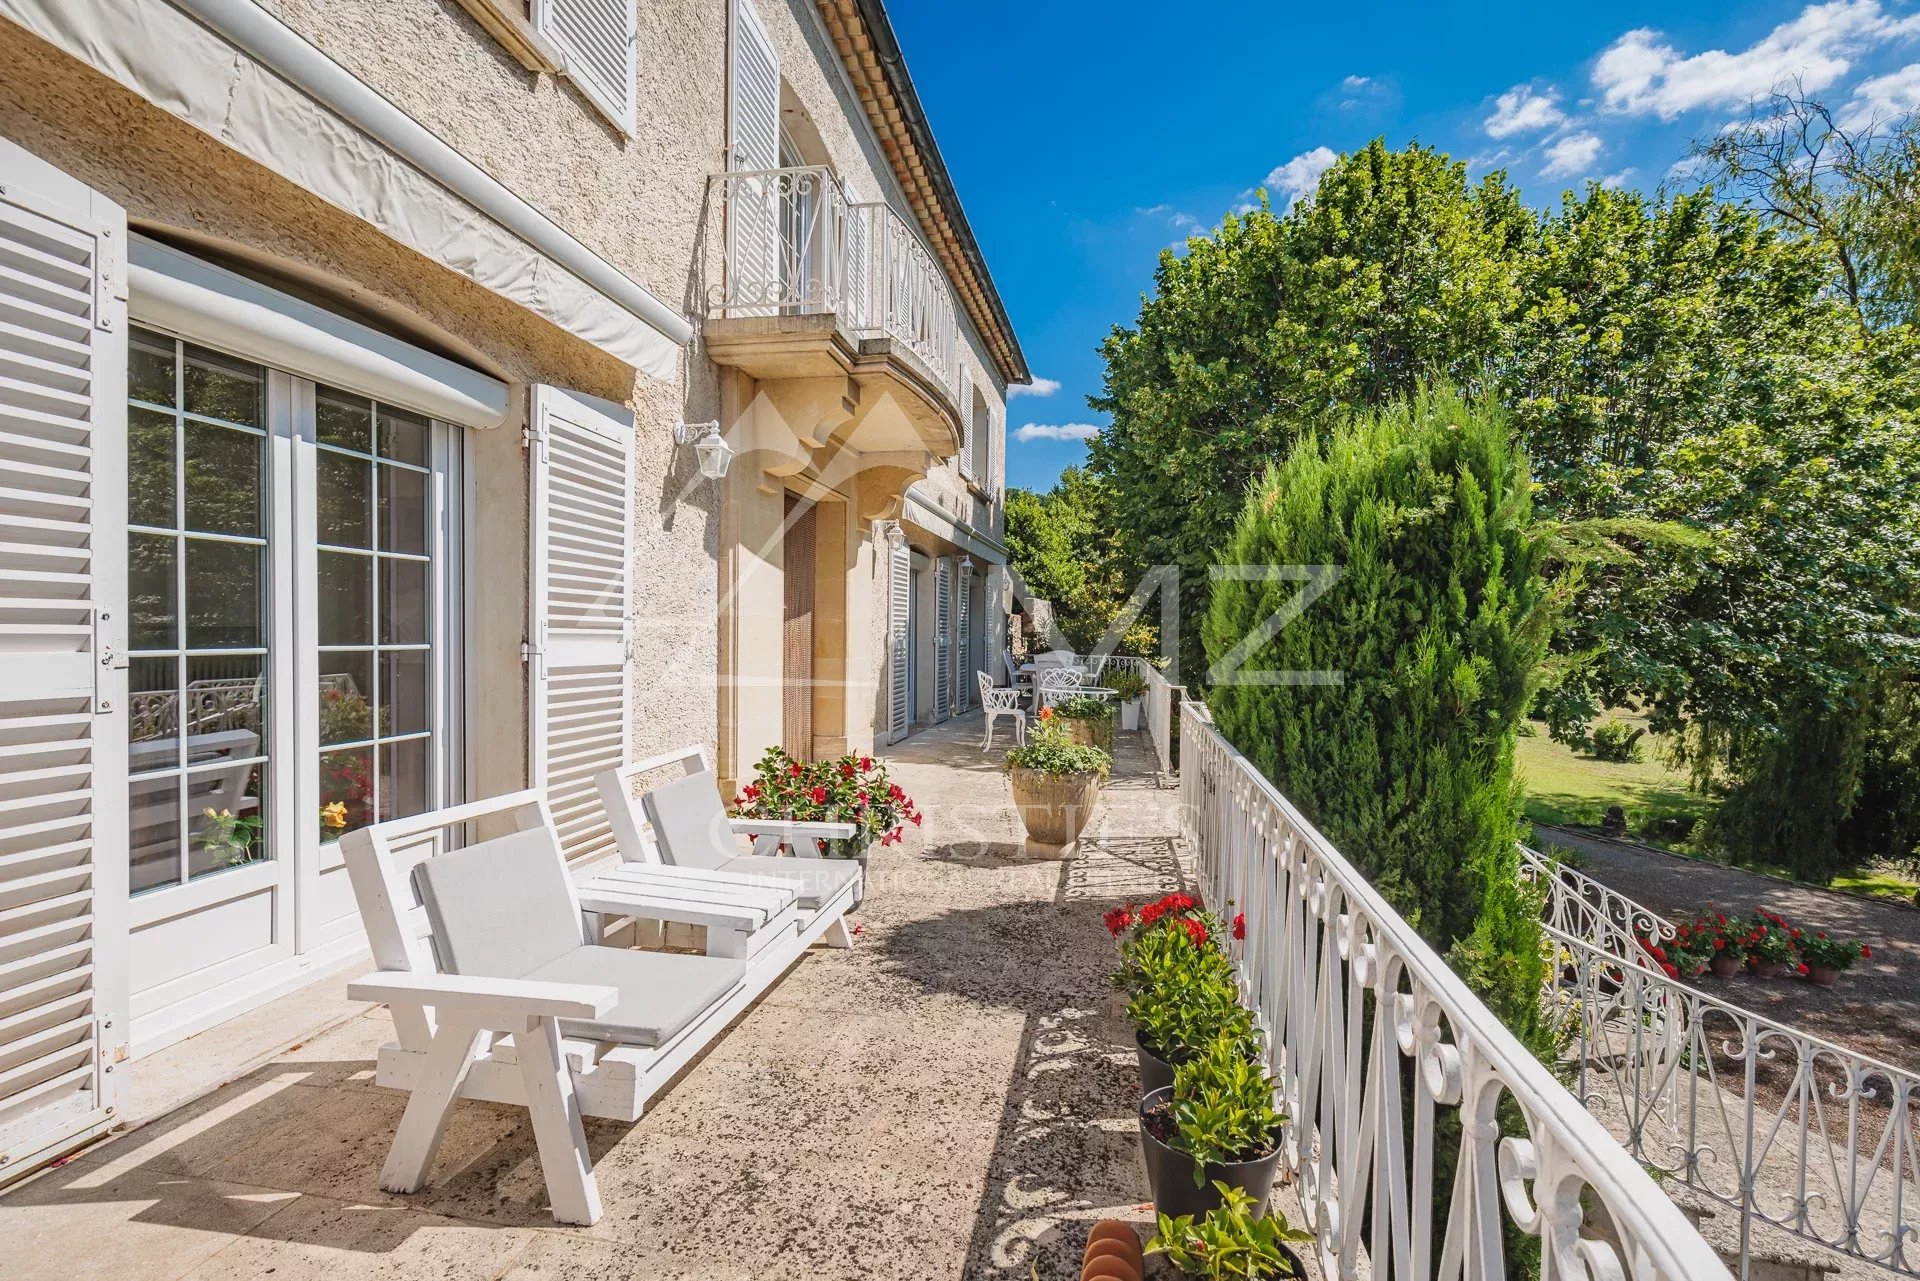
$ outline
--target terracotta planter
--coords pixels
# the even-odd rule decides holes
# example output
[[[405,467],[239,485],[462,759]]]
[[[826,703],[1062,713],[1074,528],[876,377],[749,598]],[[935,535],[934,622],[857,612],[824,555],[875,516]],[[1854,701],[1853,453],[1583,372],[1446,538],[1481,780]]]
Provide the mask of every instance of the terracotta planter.
[[[1810,982],[1817,986],[1826,987],[1834,987],[1841,971],[1836,967],[1828,966],[1816,966],[1810,965],[1807,976]]]
[[[1100,778],[1096,773],[1057,774],[1016,767],[1009,772],[1015,804],[1030,839],[1034,844],[1052,847],[1065,847],[1075,842],[1090,820],[1098,802]]]
[[[1137,1031],[1135,1035],[1137,1050],[1138,1070],[1143,1097],[1163,1088],[1169,1088],[1173,1083],[1174,1066],[1149,1050]]]
[[[1119,1220],[1103,1220],[1090,1230],[1088,1243],[1083,1256],[1081,1281],[1140,1281],[1144,1273],[1145,1264],[1141,1242],[1132,1226]]]
[[[1748,969],[1757,977],[1764,979],[1778,977],[1783,969],[1782,963],[1763,959],[1755,956],[1749,956],[1747,960]]]
[[[1727,979],[1734,977],[1741,967],[1741,961],[1739,957],[1722,952],[1715,955],[1711,963],[1711,970],[1717,978]]]
[[[1279,1135],[1275,1133],[1272,1153],[1257,1159],[1206,1166],[1203,1186],[1196,1186],[1193,1175],[1194,1159],[1157,1138],[1148,1124],[1148,1114],[1171,1099],[1171,1086],[1148,1094],[1140,1101],[1139,1116],[1141,1143],[1156,1212],[1176,1217],[1187,1214],[1201,1217],[1220,1205],[1219,1193],[1213,1186],[1217,1181],[1242,1189],[1253,1198],[1257,1213],[1263,1213],[1276,1175],[1280,1151]]]

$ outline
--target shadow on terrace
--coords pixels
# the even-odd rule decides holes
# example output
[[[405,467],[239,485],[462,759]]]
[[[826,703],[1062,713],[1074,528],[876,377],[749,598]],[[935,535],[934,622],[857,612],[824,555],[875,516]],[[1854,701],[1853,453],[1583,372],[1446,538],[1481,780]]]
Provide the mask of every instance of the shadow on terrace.
[[[550,1215],[526,1110],[466,1101],[456,1108],[429,1187],[409,1197],[381,1192],[377,1179],[405,1097],[371,1085],[375,1052],[391,1031],[383,1009],[356,1017],[183,1108],[87,1152],[0,1198],[0,1273],[16,1281],[42,1277],[361,1277],[909,1278],[1075,1276],[1087,1225],[1109,1215],[1146,1222],[1144,1175],[1135,1148],[1133,1043],[1105,979],[1111,957],[1099,917],[1112,903],[1177,887],[1177,791],[1154,786],[1149,748],[1123,734],[1113,782],[1077,859],[1060,862],[1028,858],[996,751],[982,755],[977,714],[923,733],[891,751],[896,777],[929,815],[918,842],[876,853],[854,950],[810,952],[630,1126],[589,1120],[586,1131],[607,1213],[593,1229],[560,1228]]]

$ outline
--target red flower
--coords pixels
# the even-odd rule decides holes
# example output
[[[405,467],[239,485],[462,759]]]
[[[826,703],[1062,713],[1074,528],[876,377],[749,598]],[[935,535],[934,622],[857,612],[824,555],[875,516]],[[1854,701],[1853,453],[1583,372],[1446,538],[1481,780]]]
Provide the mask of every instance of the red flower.
[[[1789,931],[1790,937],[1797,940],[1802,937],[1802,933],[1800,929],[1794,928]]]
[[[1130,905],[1116,908],[1106,913],[1103,918],[1104,923],[1110,934],[1116,937],[1134,923],[1134,916]]]
[[[791,777],[797,778],[801,776],[803,772],[802,766],[798,763],[792,763],[789,768],[789,773]]]
[[[1650,948],[1651,955],[1658,961],[1663,963],[1667,961],[1667,955],[1661,947],[1655,945]]]
[[[902,836],[902,831],[898,826],[884,833],[880,840],[883,846],[895,844],[899,842]]]
[[[1232,937],[1236,940],[1244,940],[1246,936],[1246,929],[1244,912],[1235,915],[1232,924]]]
[[[1714,946],[1716,951],[1723,950],[1726,946],[1726,940],[1723,938],[1714,938]]]
[[[756,798],[760,795],[760,790],[756,784],[748,784],[742,791],[742,795],[750,800]]]
[[[1796,970],[1797,974],[1805,975],[1809,973],[1809,966],[1804,962],[1797,965]]]
[[[1184,927],[1189,937],[1195,946],[1203,946],[1207,941],[1207,931],[1205,925],[1197,919],[1188,917],[1180,919],[1179,924]]]
[[[1165,913],[1165,906],[1160,902],[1143,905],[1138,914],[1140,926],[1150,926],[1159,920]]]
[[[872,770],[874,766],[873,759],[869,756],[861,756],[859,763],[859,767],[862,772],[868,772]]]
[[[809,797],[814,804],[824,804],[827,799],[827,789],[823,786],[816,785],[809,791]]]
[[[841,772],[844,777],[851,778],[855,777],[856,771],[854,764],[850,761],[841,763]]]
[[[895,801],[899,801],[905,799],[905,794],[902,788],[896,784],[889,784],[889,797]]]
[[[1723,926],[1727,924],[1727,919],[1728,919],[1724,913],[1716,913],[1716,919],[1717,923]]]
[[[1872,954],[1870,946],[1862,945],[1860,954],[1863,959],[1871,958]]]
[[[919,812],[914,812],[911,816],[911,822],[917,827],[921,826],[923,822],[923,817]]]
[[[1669,979],[1677,979],[1679,975],[1677,968],[1672,964],[1663,962],[1661,968]]]
[[[1816,939],[1824,940],[1828,937],[1824,931],[1816,931]]]

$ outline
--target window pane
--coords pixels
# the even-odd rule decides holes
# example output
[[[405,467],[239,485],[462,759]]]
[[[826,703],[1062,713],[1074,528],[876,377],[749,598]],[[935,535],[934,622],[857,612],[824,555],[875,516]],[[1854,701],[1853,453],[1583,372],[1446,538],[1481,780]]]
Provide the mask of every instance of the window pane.
[[[269,858],[267,815],[264,801],[267,764],[218,764],[189,773],[187,781],[188,843],[188,874],[191,879]]]
[[[130,331],[128,358],[129,398],[171,407],[175,405],[175,343],[173,339],[145,330],[136,328]]]
[[[375,737],[371,651],[321,651],[319,667],[319,710],[320,742],[324,745],[367,741]]]
[[[380,642],[384,644],[416,644],[431,640],[428,628],[429,599],[428,590],[428,567],[426,563],[381,557],[381,574]]]
[[[130,890],[135,893],[177,883],[180,878],[180,776],[175,774],[133,780],[129,785],[130,817]]]
[[[430,713],[432,704],[429,672],[430,652],[425,650],[387,651],[381,655],[381,672],[382,734],[405,734],[431,729]]]
[[[428,550],[428,474],[398,467],[382,466],[379,473],[380,549],[424,556]]]
[[[264,754],[267,737],[268,694],[262,657],[255,655],[228,656],[195,656],[187,659],[187,684],[185,692],[186,748],[189,766],[216,760],[249,757]]]
[[[173,536],[129,533],[129,644],[132,649],[170,649],[177,645],[177,621],[176,540]]]
[[[184,376],[185,408],[191,412],[232,422],[255,426],[264,426],[264,401],[265,371],[260,365],[188,344],[185,349],[186,361]]]
[[[371,580],[374,557],[322,550],[318,554],[318,622],[319,640],[322,645],[365,645],[372,643]]]
[[[176,527],[174,415],[133,407],[128,410],[128,518],[130,523],[170,529]]]
[[[178,659],[170,657],[133,658],[129,664],[129,772],[136,775],[178,766],[179,694],[177,687]]]
[[[265,438],[229,428],[190,421],[184,425],[185,446],[186,524],[191,530],[257,537],[264,533],[262,469],[265,457]]]
[[[395,743],[384,743],[379,746],[381,774],[379,816],[382,821],[423,813],[431,807],[430,766],[430,739],[416,739]]]
[[[319,541],[324,544],[368,548],[372,546],[370,524],[372,462],[323,449],[317,451],[316,475]]]
[[[373,747],[323,753],[320,762],[320,786],[321,808],[316,818],[322,842],[334,840],[344,833],[367,825],[371,821],[373,800]]]
[[[429,423],[427,419],[411,412],[383,405],[379,407],[380,431],[379,454],[384,457],[425,467],[428,462]]]
[[[266,644],[263,560],[266,549],[257,545],[191,539],[187,541],[186,605],[188,618],[187,641],[190,648],[256,648]]]
[[[366,453],[372,452],[372,407],[370,401],[347,392],[322,386],[316,389],[316,432],[319,443],[336,445]]]

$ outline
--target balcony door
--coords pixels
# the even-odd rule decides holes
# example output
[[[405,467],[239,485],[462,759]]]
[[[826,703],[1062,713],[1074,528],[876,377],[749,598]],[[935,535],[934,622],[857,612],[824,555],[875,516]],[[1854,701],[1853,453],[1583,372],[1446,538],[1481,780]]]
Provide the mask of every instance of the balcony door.
[[[264,978],[292,958],[358,931],[336,841],[355,827],[432,808],[447,790],[443,720],[448,697],[444,587],[450,447],[444,430],[426,418],[151,330],[135,329],[130,338],[128,385],[130,948],[135,1051],[213,1021],[225,1007],[258,999]]]

